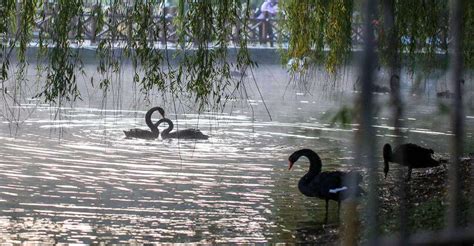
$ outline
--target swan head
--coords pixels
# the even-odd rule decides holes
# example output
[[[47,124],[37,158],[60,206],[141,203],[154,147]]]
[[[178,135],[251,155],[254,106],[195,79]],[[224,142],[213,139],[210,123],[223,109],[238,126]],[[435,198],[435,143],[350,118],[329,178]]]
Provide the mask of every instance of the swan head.
[[[159,107],[157,107],[157,111],[159,112],[163,119],[164,117],[165,119],[165,112],[163,108]]]
[[[288,170],[292,170],[291,169],[296,161],[299,159],[300,155],[298,151],[296,152],[295,152],[289,156],[288,161]]]
[[[318,173],[321,171],[321,161],[319,157],[315,152],[310,149],[301,149],[291,154],[288,159],[289,167],[289,171],[297,160],[302,156],[304,156],[308,158],[310,162],[310,171],[312,171]]]
[[[168,125],[168,127],[174,127],[174,126],[171,120],[167,118],[164,117],[161,119],[156,123],[155,124],[156,128],[157,127],[163,123],[169,124]]]
[[[294,163],[295,162],[288,161],[288,170],[292,170],[290,169],[293,167]]]

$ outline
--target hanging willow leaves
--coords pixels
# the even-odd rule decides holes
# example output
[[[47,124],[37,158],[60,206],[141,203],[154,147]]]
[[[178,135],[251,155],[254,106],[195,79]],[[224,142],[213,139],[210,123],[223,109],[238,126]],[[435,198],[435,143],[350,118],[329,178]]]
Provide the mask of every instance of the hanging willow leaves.
[[[38,72],[41,72],[42,68],[43,68],[41,59],[45,57],[47,54],[49,41],[49,37],[47,31],[44,27],[40,28],[39,27],[38,36],[38,41],[37,68]],[[38,17],[40,21],[43,25],[47,26],[47,14],[49,8],[47,4],[42,1],[39,1],[39,7],[38,5],[39,13],[39,17]]]
[[[182,62],[176,72],[177,77],[175,83],[182,86],[185,81],[185,87],[180,87],[182,91],[191,94],[201,110],[207,106],[218,107],[223,98],[230,98],[232,93],[227,90],[227,87],[233,83],[230,76],[230,69],[232,64],[227,60],[228,56],[228,46],[231,35],[243,13],[245,13],[244,20],[249,18],[250,13],[248,9],[249,4],[243,5],[238,1],[232,0],[194,1],[190,0],[186,1],[181,0],[178,6],[178,15],[176,23],[178,27],[178,47],[180,47],[178,55],[182,58]],[[243,70],[250,66],[256,65],[251,60],[247,48],[247,38],[244,32],[237,32],[240,47],[237,58],[237,68]],[[234,84],[234,88],[239,87],[240,81]]]
[[[119,0],[103,1],[96,0],[94,5],[82,0],[60,0],[56,1],[34,0],[2,0],[0,7],[0,53],[1,63],[0,78],[3,83],[8,77],[11,54],[17,54],[17,75],[21,75],[28,64],[28,58],[25,54],[32,42],[39,45],[38,64],[45,64],[46,78],[39,95],[49,102],[57,102],[63,100],[74,100],[80,96],[76,77],[82,70],[80,51],[84,35],[98,42],[96,51],[99,63],[97,68],[102,77],[99,87],[106,92],[112,82],[111,75],[120,73],[123,53],[131,60],[135,69],[134,80],[145,95],[155,89],[161,92],[191,98],[200,108],[217,107],[226,99],[231,98],[242,82],[230,78],[230,71],[236,69],[241,72],[255,65],[248,51],[251,13],[249,0],[178,0],[177,14],[170,23],[165,16],[168,10],[165,6],[165,1],[151,0],[123,1]],[[281,32],[274,32],[281,42],[288,42],[287,48],[280,48],[283,63],[294,60],[293,69],[306,69],[315,64],[324,64],[329,72],[335,73],[347,62],[354,47],[352,40],[356,36],[358,9],[351,0],[287,0],[279,2]],[[447,54],[448,32],[448,0],[430,1],[394,0],[395,24],[398,33],[395,50],[388,47],[388,39],[382,27],[384,20],[378,16],[371,17],[378,33],[376,43],[383,62],[396,53],[412,70],[420,66],[427,69],[443,68],[446,62],[438,56]],[[474,4],[470,1],[463,1],[465,8],[463,22],[463,41],[465,66],[473,68],[474,46],[471,38],[474,31]],[[172,56],[168,55],[166,35],[170,24],[178,41]],[[237,57],[230,61],[230,54],[235,47]],[[42,28],[37,29],[35,21],[42,23]],[[32,32],[37,32],[37,40],[32,39]],[[94,29],[93,34],[87,32]]]
[[[474,35],[474,1],[464,1],[464,19],[462,27],[464,31],[463,36],[462,35],[463,40],[462,44],[464,53],[463,56],[465,61],[464,64],[467,68],[472,69],[474,68],[474,42],[472,38]]]
[[[70,44],[70,35],[78,44],[82,42],[83,27],[82,12],[83,4],[82,0],[59,0],[54,7],[56,14],[52,16],[52,20],[51,39],[54,46],[48,55],[50,67],[48,70],[47,79],[43,91],[38,94],[37,97],[43,96],[47,102],[53,102],[60,103],[64,99],[67,101],[76,100],[80,95],[77,85],[76,72],[81,70],[82,64],[79,58],[79,49],[73,49]]]
[[[447,2],[433,1],[434,2],[400,0],[398,7],[398,13],[407,13],[397,18],[402,41],[401,44],[401,49],[408,59],[410,68],[414,70],[417,64],[423,64],[425,68],[431,69],[435,67],[436,62],[435,55],[440,52],[447,53],[447,49],[446,38],[448,22]]]
[[[16,3],[17,15],[18,30],[15,37],[14,43],[18,43],[17,56],[18,61],[15,72],[16,77],[15,77],[13,89],[13,95],[16,99],[18,95],[21,95],[23,85],[26,78],[26,73],[28,62],[26,59],[26,53],[28,45],[31,41],[32,31],[36,14],[37,0],[23,0]],[[10,45],[10,49],[12,50],[14,46]]]
[[[353,16],[358,16],[358,10],[354,8],[353,1],[338,0],[334,1],[320,0],[305,0],[301,1],[289,0],[279,2],[282,12],[280,24],[289,35],[288,48],[282,50],[282,60],[285,64],[291,59],[301,60],[305,57],[312,59],[305,60],[314,63],[324,62],[328,71],[337,73],[337,67],[345,64],[354,46],[351,42],[352,38],[358,36],[352,29],[357,30],[357,21],[353,20]],[[419,67],[429,71],[434,68],[445,68],[446,60],[440,59],[440,55],[446,56],[449,39],[448,34],[448,1],[429,1],[395,0],[395,27],[398,31],[397,44],[394,49],[388,49],[388,38],[382,27],[384,23],[382,17],[374,16],[372,22],[378,34],[375,41],[378,45],[379,53],[383,64],[387,64],[388,58],[398,52],[411,70]],[[464,39],[465,65],[472,68],[474,54],[473,49],[474,45],[470,37],[473,32],[474,10],[472,1],[463,1],[465,5],[464,28]],[[326,48],[324,56],[323,48]]]
[[[309,40],[314,40],[314,31],[318,31],[306,24],[313,23],[311,13],[314,12],[314,6],[311,5],[309,1],[293,1],[285,1],[281,3],[282,7],[287,10],[286,15],[282,15],[281,21],[279,23],[291,33],[288,43],[288,49],[287,54],[284,49],[282,54],[283,58],[283,63],[287,63],[291,57],[301,59],[311,53],[312,46],[312,42],[306,42]]]
[[[328,57],[326,63],[326,67],[328,71],[333,73],[335,72],[335,68],[343,64],[349,56],[352,48],[352,41],[351,37],[352,33],[352,7],[353,1],[349,0],[335,0],[329,2],[329,11],[327,28],[325,30],[326,39],[329,47]]]
[[[117,39],[119,33],[118,29],[120,28],[116,19],[117,15],[121,14],[120,9],[119,1],[114,0],[111,6],[104,13],[103,6],[99,3],[92,7],[92,17],[94,20],[93,40],[95,41],[102,32],[107,28],[110,33],[110,38],[100,40],[96,50],[96,53],[99,59],[99,63],[97,70],[102,76],[98,86],[105,92],[107,91],[112,82],[111,75],[119,73],[121,62],[115,51]],[[107,20],[106,16],[110,16]]]
[[[142,91],[146,93],[155,87],[163,91],[165,88],[166,73],[162,70],[163,57],[162,50],[155,48],[155,44],[159,39],[161,25],[159,17],[155,19],[153,10],[158,8],[157,3],[160,1],[135,1],[131,17],[136,26],[132,33],[131,43],[130,47],[134,53],[134,57],[132,57],[135,68],[140,64],[144,72],[142,79],[136,71],[134,79],[141,87]]]
[[[15,41],[11,40],[10,36],[14,35],[8,31],[11,30],[15,30],[16,25],[15,20],[16,15],[15,14],[15,6],[16,0],[2,0],[2,4],[0,7],[0,33],[1,37],[0,48],[0,59],[2,60],[2,64],[0,70],[0,79],[2,82],[8,78],[8,73],[10,61],[10,55],[15,45]]]
[[[346,0],[337,0],[333,1],[321,0],[307,0],[303,1],[289,0],[281,3],[284,15],[280,23],[285,30],[289,33],[288,50],[282,52],[283,62],[285,63],[294,57],[298,61],[302,60],[325,64],[328,71],[334,73],[338,67],[342,65],[350,56],[352,45],[352,13],[353,5],[352,1]],[[297,63],[292,63],[294,70],[302,64]],[[322,54],[326,45],[328,49],[327,55]]]
[[[37,0],[23,0],[19,8],[21,9],[20,14],[20,31],[18,32],[19,40],[18,58],[20,66],[26,63],[25,53],[26,53],[27,46],[31,40],[31,34],[34,24],[34,20],[36,13]]]
[[[248,49],[248,39],[246,34],[248,31],[248,25],[250,17],[250,0],[247,0],[244,6],[239,5],[237,9],[241,12],[234,13],[236,14],[233,19],[233,24],[239,27],[237,34],[238,42],[239,49],[237,55],[237,62],[236,66],[237,70],[245,74],[247,70],[257,66],[257,63],[252,60],[250,56],[250,53]],[[238,89],[241,83],[236,83],[235,88]],[[239,26],[239,18],[241,18],[241,22]]]

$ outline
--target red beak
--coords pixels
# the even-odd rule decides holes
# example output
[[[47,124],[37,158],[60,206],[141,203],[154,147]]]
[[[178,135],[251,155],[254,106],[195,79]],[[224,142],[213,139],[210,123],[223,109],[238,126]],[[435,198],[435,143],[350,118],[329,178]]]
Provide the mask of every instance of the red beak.
[[[289,166],[288,169],[289,170],[291,170],[292,166],[293,166],[294,162],[288,161]]]

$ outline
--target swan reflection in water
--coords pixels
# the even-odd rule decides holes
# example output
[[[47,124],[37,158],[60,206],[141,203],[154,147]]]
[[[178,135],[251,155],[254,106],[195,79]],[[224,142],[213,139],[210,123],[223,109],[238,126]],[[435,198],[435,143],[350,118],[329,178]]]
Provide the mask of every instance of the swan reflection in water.
[[[145,121],[150,130],[146,130],[135,128],[136,129],[131,129],[127,131],[123,131],[126,136],[126,138],[131,138],[150,139],[155,139],[159,137],[158,122],[157,124],[153,124],[151,117],[154,112],[157,111],[161,114],[162,117],[164,117],[164,110],[160,107],[154,107],[147,111],[147,112],[145,116]]]
[[[174,138],[185,139],[208,139],[209,137],[210,136],[204,134],[198,129],[189,129],[179,130],[174,132],[170,132],[173,130],[174,125],[172,121],[167,118],[163,118],[158,121],[157,126],[164,122],[168,124],[168,128],[164,130],[161,134],[162,139]]]

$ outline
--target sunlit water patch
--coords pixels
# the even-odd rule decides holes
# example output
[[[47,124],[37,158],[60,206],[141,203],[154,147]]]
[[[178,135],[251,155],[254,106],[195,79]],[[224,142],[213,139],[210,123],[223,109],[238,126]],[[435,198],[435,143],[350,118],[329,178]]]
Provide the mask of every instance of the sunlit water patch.
[[[331,125],[328,116],[336,111],[341,105],[323,96],[315,96],[297,92],[286,98],[265,89],[266,83],[261,90],[272,116],[271,122],[261,99],[249,100],[253,108],[243,107],[234,109],[232,113],[168,114],[179,129],[198,127],[210,136],[209,140],[192,140],[160,139],[153,140],[125,139],[123,131],[132,128],[147,129],[143,119],[145,110],[116,110],[97,107],[64,107],[59,111],[42,104],[24,104],[20,110],[35,109],[28,118],[21,121],[18,132],[13,131],[9,121],[2,121],[0,129],[1,154],[0,169],[0,242],[17,243],[71,243],[88,244],[111,243],[186,242],[296,242],[304,240],[303,231],[320,231],[324,216],[324,201],[305,197],[298,192],[297,183],[307,170],[308,161],[302,158],[292,171],[287,171],[287,156],[299,148],[310,148],[319,153],[324,164],[323,170],[347,170],[353,161],[353,132],[358,127],[355,123],[347,126]],[[408,141],[433,147],[438,152],[446,151],[451,135],[448,116],[438,116],[434,102],[421,103],[415,99],[420,108],[406,110],[403,130]],[[378,145],[392,141],[396,138],[388,115],[382,114],[374,119]],[[329,223],[337,223],[336,203],[330,203]],[[388,102],[388,95],[380,95],[381,106]],[[467,124],[467,136],[472,139],[472,125]],[[472,112],[465,120],[472,122]],[[282,83],[278,88],[282,91],[286,84]],[[352,100],[350,94],[345,100]]]

